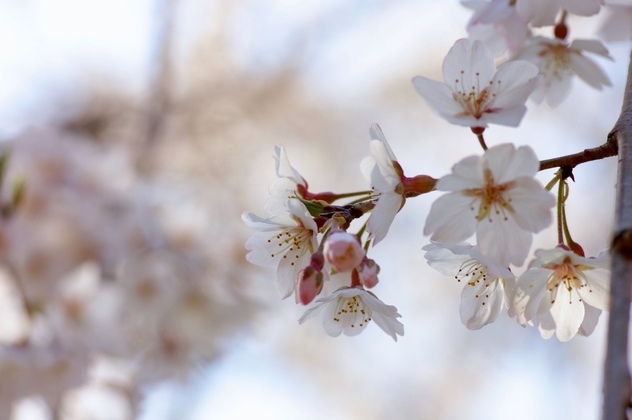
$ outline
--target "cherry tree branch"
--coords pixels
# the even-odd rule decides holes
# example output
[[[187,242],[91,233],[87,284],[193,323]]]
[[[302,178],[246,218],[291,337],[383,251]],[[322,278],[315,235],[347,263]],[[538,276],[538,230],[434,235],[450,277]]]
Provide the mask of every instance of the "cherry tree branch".
[[[578,153],[541,161],[539,170],[544,170],[559,167],[568,167],[572,169],[577,165],[591,161],[603,159],[609,157],[617,156],[618,152],[618,142],[613,130],[609,135],[607,141],[602,145],[594,148],[588,149]]]
[[[629,316],[632,282],[632,54],[621,113],[607,140],[617,141],[618,149],[617,197],[615,211],[615,229],[611,247],[612,257],[612,271],[610,312],[608,328],[606,356],[604,371],[604,387],[603,420],[625,420],[630,403],[631,392],[630,373],[628,363],[628,338]]]

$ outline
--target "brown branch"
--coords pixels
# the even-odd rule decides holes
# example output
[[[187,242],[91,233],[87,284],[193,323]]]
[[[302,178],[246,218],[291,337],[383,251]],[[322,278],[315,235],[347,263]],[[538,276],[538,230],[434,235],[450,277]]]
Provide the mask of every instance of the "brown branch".
[[[603,159],[609,157],[617,156],[618,152],[618,145],[617,140],[612,131],[608,137],[607,141],[603,145],[577,153],[560,157],[541,161],[539,170],[544,170],[559,167],[566,167],[573,168],[580,164],[591,161]]]
[[[611,273],[610,313],[608,328],[606,355],[604,370],[604,387],[603,420],[627,420],[626,413],[630,405],[631,390],[630,373],[628,363],[628,339],[629,315],[632,281],[632,54],[621,114],[607,140],[616,140],[619,154],[617,184],[617,196],[615,210],[615,227],[611,250],[612,254]]]

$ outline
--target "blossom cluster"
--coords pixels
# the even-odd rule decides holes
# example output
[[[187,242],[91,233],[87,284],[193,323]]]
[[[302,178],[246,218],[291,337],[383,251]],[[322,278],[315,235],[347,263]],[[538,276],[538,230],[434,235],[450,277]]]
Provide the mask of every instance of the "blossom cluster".
[[[283,147],[276,147],[277,179],[271,184],[265,219],[247,211],[241,219],[256,232],[246,244],[248,261],[263,266],[276,267],[279,289],[283,298],[294,295],[297,304],[317,303],[299,319],[300,324],[324,310],[323,327],[330,336],[358,334],[372,320],[395,340],[403,331],[396,308],[382,303],[370,289],[377,285],[379,267],[366,253],[385,239],[393,220],[409,198],[436,191],[445,193],[434,200],[427,217],[423,233],[430,236],[430,243],[422,248],[430,266],[464,284],[460,310],[461,320],[468,329],[479,329],[495,320],[505,307],[521,326],[536,325],[544,339],[555,334],[561,342],[593,332],[601,311],[609,309],[609,277],[607,251],[587,259],[581,246],[572,239],[566,218],[565,206],[572,169],[560,168],[546,188],[536,178],[541,163],[530,145],[499,144],[488,148],[483,135],[489,124],[518,127],[527,112],[526,100],[557,106],[569,93],[573,74],[597,90],[611,85],[609,78],[587,53],[611,59],[606,47],[596,39],[568,39],[567,15],[591,16],[601,10],[601,0],[494,0],[462,2],[475,11],[467,26],[470,38],[457,40],[442,62],[443,83],[420,75],[412,79],[413,86],[435,112],[450,123],[471,129],[484,153],[463,158],[452,167],[451,173],[437,179],[424,174],[408,178],[377,123],[370,127],[370,155],[361,162],[361,171],[372,190],[346,194],[312,193],[305,179],[290,165]],[[557,208],[558,241],[551,249],[540,249],[521,275],[516,274],[530,255],[533,236],[553,224],[553,209]],[[348,285],[331,292],[327,286],[333,276],[345,276]],[[533,36],[533,28],[553,26],[553,37]],[[338,200],[352,198],[347,204],[333,204]],[[353,234],[350,228],[360,222],[361,227]],[[549,191],[557,184],[557,197]],[[473,237],[475,244],[464,242]]]
[[[184,379],[202,362],[212,360],[223,352],[223,342],[245,326],[253,314],[249,298],[235,282],[227,282],[228,274],[242,277],[241,282],[248,281],[248,273],[230,253],[230,247],[218,248],[204,233],[208,226],[182,226],[182,213],[207,212],[181,188],[139,174],[133,169],[128,149],[100,145],[66,130],[49,128],[27,132],[5,145],[0,171],[2,175],[2,216],[0,220],[0,303],[3,313],[0,325],[0,418],[8,419],[13,406],[24,398],[35,397],[49,410],[59,410],[70,418],[95,418],[92,412],[108,405],[108,419],[132,419],[143,388],[165,380]],[[23,189],[15,189],[25,181]]]

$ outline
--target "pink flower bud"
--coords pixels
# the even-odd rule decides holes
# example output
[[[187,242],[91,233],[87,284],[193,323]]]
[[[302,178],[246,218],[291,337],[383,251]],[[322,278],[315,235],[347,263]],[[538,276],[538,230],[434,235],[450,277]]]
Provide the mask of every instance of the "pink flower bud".
[[[360,282],[364,287],[371,288],[375,286],[378,282],[378,275],[380,268],[378,264],[374,260],[365,258],[361,265],[357,269],[358,274]]]
[[[331,232],[324,245],[324,251],[325,257],[330,264],[339,272],[349,271],[361,264],[365,256],[365,252],[355,236],[340,230]]]
[[[297,289],[300,303],[307,305],[321,292],[323,285],[323,274],[312,267],[308,266],[299,272],[297,279]]]

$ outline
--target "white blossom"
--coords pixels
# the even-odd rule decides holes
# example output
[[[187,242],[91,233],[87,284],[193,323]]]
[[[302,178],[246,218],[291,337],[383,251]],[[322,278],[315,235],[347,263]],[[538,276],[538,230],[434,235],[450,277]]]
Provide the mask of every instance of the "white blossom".
[[[570,91],[572,76],[575,74],[593,88],[600,90],[605,86],[611,86],[611,81],[601,68],[592,60],[586,56],[584,52],[590,52],[612,60],[605,46],[599,40],[574,40],[570,45],[563,40],[540,37],[532,37],[523,51],[516,58],[532,62],[537,65],[544,81],[531,97],[535,102],[540,103],[544,100],[551,106],[556,106],[564,100]]]
[[[367,230],[373,237],[373,245],[379,243],[386,235],[396,215],[404,203],[404,188],[400,180],[400,175],[393,165],[397,160],[384,135],[379,125],[373,124],[370,129],[371,140],[370,149],[372,156],[364,158],[361,164],[361,170],[365,178],[371,185],[377,196],[377,202],[368,220]]]
[[[246,243],[246,248],[250,251],[246,257],[249,262],[264,267],[277,267],[277,279],[280,292],[284,299],[294,293],[296,279],[300,270],[308,265],[311,255],[318,247],[317,235],[318,231],[316,224],[304,204],[299,199],[288,199],[287,204],[288,212],[277,214],[265,219],[247,211],[242,215],[242,219],[248,227],[259,232],[254,234]]]
[[[463,282],[464,286],[461,296],[460,317],[463,324],[470,330],[476,330],[496,320],[503,307],[507,305],[511,298],[515,287],[515,277],[508,268],[498,266],[485,262],[475,246],[465,243],[449,246],[432,243],[421,248],[426,251],[425,257],[429,265],[441,273],[454,278],[459,282]]]
[[[470,42],[466,39],[459,39],[452,47],[444,60],[442,68],[444,83],[432,80],[422,76],[415,76],[412,81],[416,90],[441,117],[456,125],[472,127],[486,127],[490,123],[514,127],[518,126],[526,111],[525,101],[537,87],[541,80],[536,66],[529,62],[517,60],[504,63],[496,70],[492,54],[481,41]]]
[[[518,278],[515,305],[518,323],[525,325],[534,318],[542,337],[548,339],[555,333],[558,339],[564,342],[570,340],[578,333],[584,336],[592,335],[602,310],[608,310],[610,282],[609,261],[607,252],[602,252],[595,258],[585,258],[561,247],[549,250],[538,250],[535,254],[536,258],[530,265],[530,269]]]
[[[431,240],[445,244],[457,244],[476,233],[478,250],[489,263],[507,268],[511,264],[522,265],[530,248],[532,235],[547,227],[552,222],[551,209],[556,201],[552,194],[546,191],[534,177],[539,168],[539,161],[530,146],[523,146],[517,149],[511,144],[502,144],[488,149],[483,156],[470,156],[454,165],[452,174],[443,177],[437,182],[436,189],[449,192],[436,200],[432,206],[425,225],[424,234],[432,234]]]
[[[362,332],[372,320],[397,342],[397,336],[404,336],[404,326],[396,319],[401,317],[395,306],[387,305],[382,302],[370,292],[359,287],[342,287],[330,295],[316,300],[317,305],[307,310],[299,320],[299,324],[303,324],[307,320],[315,316],[324,309],[323,320],[323,327],[328,335],[336,337],[343,333],[348,336],[355,336]]]

